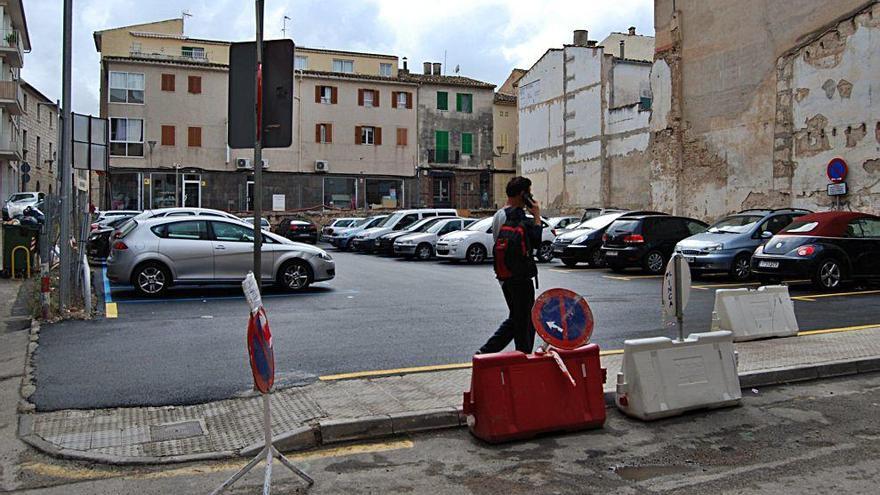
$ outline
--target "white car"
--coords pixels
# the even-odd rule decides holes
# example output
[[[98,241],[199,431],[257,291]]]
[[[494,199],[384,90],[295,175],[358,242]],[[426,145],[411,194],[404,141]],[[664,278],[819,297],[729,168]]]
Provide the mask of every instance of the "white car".
[[[561,216],[557,217],[546,218],[546,221],[550,229],[554,231],[558,235],[561,231],[566,230],[579,223],[580,221],[580,217],[572,216]]]
[[[261,229],[262,230],[271,232],[271,224],[266,217],[261,217],[260,221]],[[245,217],[240,219],[248,224],[253,225],[254,217]]]
[[[18,215],[21,215],[28,206],[35,207],[37,203],[43,200],[45,196],[45,194],[41,192],[21,192],[17,193],[13,193],[9,198],[3,208],[3,213],[5,218],[13,218]]]
[[[136,215],[132,218],[136,220],[140,220],[164,217],[189,216],[203,216],[222,217],[241,222],[240,218],[224,211],[215,209],[192,207],[173,207],[169,208],[165,208],[146,210]]]
[[[356,235],[351,244],[355,250],[371,253],[375,251],[380,237],[393,231],[400,231],[426,217],[449,216],[457,216],[456,210],[447,208],[448,209],[419,209],[398,211],[390,215],[378,225],[364,230]]]
[[[436,247],[436,254],[438,258],[456,260],[465,260],[470,263],[479,263],[492,257],[494,241],[492,233],[493,217],[487,217],[473,224],[464,230],[445,235],[438,240]],[[546,221],[542,219],[542,239],[541,244],[537,249],[537,262],[549,262],[552,258],[552,246],[555,236]]]
[[[434,255],[435,246],[440,237],[450,233],[459,231],[471,225],[475,220],[462,218],[442,218],[430,226],[423,232],[412,233],[403,235],[394,240],[393,251],[394,255],[400,255],[410,258],[414,257],[422,261],[431,259]]]
[[[109,221],[119,217],[128,216],[126,217],[136,216],[142,212],[138,210],[106,210],[97,212],[95,223],[105,223],[105,220]]]

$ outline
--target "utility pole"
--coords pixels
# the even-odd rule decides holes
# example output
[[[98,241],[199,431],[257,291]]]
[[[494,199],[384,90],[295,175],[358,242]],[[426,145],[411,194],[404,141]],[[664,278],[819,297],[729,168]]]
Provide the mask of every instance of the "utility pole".
[[[264,0],[256,0],[256,61],[255,88],[256,94],[255,103],[256,127],[253,164],[254,168],[254,238],[253,271],[258,287],[261,287],[262,278],[261,261],[262,230],[261,225],[262,189],[262,87],[263,30],[263,22]]]
[[[72,279],[71,268],[71,213],[73,209],[71,203],[72,183],[71,170],[72,116],[71,111],[72,21],[73,0],[64,0],[63,7],[63,49],[62,72],[62,116],[61,123],[62,129],[60,146],[61,152],[61,160],[58,167],[61,178],[61,190],[60,253],[60,286],[59,290],[60,304],[62,311],[70,306],[70,283]]]

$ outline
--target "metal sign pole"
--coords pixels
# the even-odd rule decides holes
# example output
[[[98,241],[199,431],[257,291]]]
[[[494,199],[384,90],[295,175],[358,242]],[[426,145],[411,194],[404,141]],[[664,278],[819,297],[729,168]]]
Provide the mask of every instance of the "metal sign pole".
[[[261,224],[262,190],[262,71],[263,45],[263,0],[256,0],[256,70],[255,79],[256,103],[255,114],[256,130],[254,150],[254,219],[254,237],[253,270],[259,288],[262,281],[261,256],[262,233]]]
[[[70,246],[71,234],[71,214],[73,210],[71,206],[72,180],[71,176],[72,136],[71,89],[72,67],[72,22],[73,0],[64,0],[63,9],[63,46],[62,75],[62,106],[61,130],[62,138],[60,143],[61,151],[61,160],[58,169],[61,176],[61,213],[59,250],[60,248],[60,272],[59,303],[63,312],[70,305],[71,286],[71,250]]]
[[[675,275],[674,279],[675,287],[675,314],[677,322],[678,334],[678,341],[684,341],[683,320],[682,293],[683,289],[682,284],[682,272],[681,267],[682,257],[679,255],[674,255],[674,270]]]

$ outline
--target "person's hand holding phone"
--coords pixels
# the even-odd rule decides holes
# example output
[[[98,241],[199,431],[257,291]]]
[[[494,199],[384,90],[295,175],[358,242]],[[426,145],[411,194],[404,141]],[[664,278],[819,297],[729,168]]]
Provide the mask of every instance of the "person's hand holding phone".
[[[524,197],[526,208],[532,215],[534,218],[536,223],[539,223],[541,219],[540,205],[538,201],[529,193],[525,193]]]

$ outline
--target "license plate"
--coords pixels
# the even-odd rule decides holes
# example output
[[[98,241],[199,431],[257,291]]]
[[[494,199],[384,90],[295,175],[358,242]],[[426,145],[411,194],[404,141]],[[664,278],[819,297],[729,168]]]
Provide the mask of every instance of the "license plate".
[[[760,261],[758,265],[761,268],[778,268],[779,266],[779,262],[777,261]]]
[[[614,257],[618,255],[619,254],[615,251],[607,251],[605,254],[606,257]]]
[[[695,262],[695,258],[693,257],[686,257],[688,256],[684,257],[684,258],[687,263],[693,263]]]
[[[553,250],[554,253],[562,253],[564,252],[564,248],[558,247],[554,247]]]

